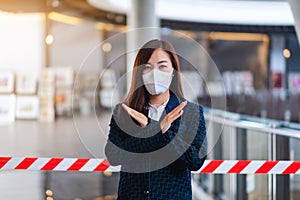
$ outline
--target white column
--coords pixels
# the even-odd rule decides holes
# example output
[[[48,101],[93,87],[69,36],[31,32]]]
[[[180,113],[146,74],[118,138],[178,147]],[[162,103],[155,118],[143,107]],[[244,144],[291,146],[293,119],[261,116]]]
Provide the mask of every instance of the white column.
[[[155,0],[132,0],[132,7],[130,13],[127,13],[130,15],[129,22],[132,24],[128,24],[131,26],[140,28],[141,27],[155,27],[157,24],[155,12]]]
[[[270,71],[273,72],[279,72],[284,74],[286,70],[286,61],[283,55],[283,51],[285,47],[285,40],[284,36],[280,35],[273,35],[271,40],[272,42],[271,48],[270,51]]]
[[[127,68],[126,66],[127,72],[127,87],[129,90],[131,80],[131,76],[133,67],[134,59],[136,55],[137,51],[143,44],[152,39],[158,38],[160,37],[159,32],[159,21],[156,15],[155,0],[131,0],[131,5],[132,5],[127,14],[127,23],[128,27],[127,38]]]
[[[298,36],[298,41],[300,45],[300,1],[298,0],[288,0],[289,3],[292,11],[293,13],[294,18],[295,22],[295,29]]]

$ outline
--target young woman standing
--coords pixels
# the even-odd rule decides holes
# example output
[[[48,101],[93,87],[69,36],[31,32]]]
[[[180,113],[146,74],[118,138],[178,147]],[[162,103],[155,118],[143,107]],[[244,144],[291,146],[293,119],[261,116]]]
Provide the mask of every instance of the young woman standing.
[[[113,112],[110,124],[110,129],[105,151],[106,156],[111,165],[122,165],[120,175],[118,190],[118,200],[141,200],[145,199],[162,200],[192,200],[191,177],[191,171],[200,169],[203,164],[206,157],[206,128],[202,106],[189,102],[184,99],[181,85],[180,68],[178,57],[174,50],[173,46],[168,42],[159,40],[151,40],[142,47],[137,54],[134,64],[131,86],[127,99],[121,104],[117,105]]]

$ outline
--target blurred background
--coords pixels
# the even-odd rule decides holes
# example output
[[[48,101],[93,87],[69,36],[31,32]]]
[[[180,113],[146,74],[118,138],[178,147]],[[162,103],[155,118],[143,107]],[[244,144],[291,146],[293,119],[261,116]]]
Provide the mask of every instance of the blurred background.
[[[297,34],[300,34],[300,3],[295,0],[181,0],[0,0],[0,156],[75,157],[105,157],[103,150],[105,145],[112,108],[126,97],[130,81],[130,75],[133,64],[134,51],[150,38],[159,38],[169,41],[173,44],[180,58],[185,96],[191,101],[204,105],[208,128],[208,137],[210,148],[208,159],[299,160],[300,150],[300,49]],[[0,171],[0,199],[94,199],[116,199],[118,173],[48,172]],[[300,199],[300,179],[295,175],[206,175],[193,174],[193,199]],[[222,125],[213,117],[226,119]],[[138,28],[146,29],[134,32]]]

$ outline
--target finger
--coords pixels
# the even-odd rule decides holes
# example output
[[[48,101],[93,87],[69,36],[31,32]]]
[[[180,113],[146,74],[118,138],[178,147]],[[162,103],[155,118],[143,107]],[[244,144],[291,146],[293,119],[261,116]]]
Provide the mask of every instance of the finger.
[[[181,116],[183,114],[183,110],[179,111],[178,113],[174,114],[169,117],[169,120],[171,123]]]
[[[176,107],[176,108],[181,110],[182,109],[187,105],[187,101],[185,101],[183,102]]]
[[[144,114],[137,111],[131,108],[129,108],[131,113],[131,116],[139,122],[141,123],[145,121],[146,119],[147,121],[147,118]]]
[[[125,104],[122,104],[123,108],[125,109],[128,114],[136,120],[138,120],[138,116],[137,118],[136,113],[138,111],[136,111]]]
[[[132,115],[132,110],[131,112],[132,109],[125,104],[122,104],[122,106],[126,111],[129,115]]]
[[[182,109],[187,105],[187,101],[184,101],[169,113],[167,115],[162,122],[164,122],[161,125],[162,129],[162,133],[165,133],[169,128],[171,124],[172,123],[182,115],[184,111]]]
[[[178,115],[185,106],[186,106],[187,102],[185,102],[187,101],[183,102],[179,105],[173,110],[168,114],[171,118],[172,117],[177,116],[177,113]]]
[[[131,108],[125,104],[122,104],[122,105],[127,112],[132,114],[133,115],[139,116],[143,115],[143,114]]]
[[[139,123],[144,125],[147,124],[147,117],[143,114],[131,108],[125,104],[122,104],[123,107],[129,115],[139,122]]]
[[[169,116],[167,120],[166,118],[162,121],[161,125],[162,133],[165,133],[170,127],[173,121],[174,121],[183,114],[183,110],[181,110],[181,111],[172,117],[170,118]]]
[[[125,104],[122,104],[123,108],[129,113],[137,115],[139,112],[131,108]]]
[[[177,119],[183,114],[183,110],[181,110],[181,111],[176,114],[175,114],[171,116],[166,116],[163,121],[164,123],[162,124],[171,124],[172,123]]]
[[[176,113],[183,109],[187,104],[187,101],[185,101],[180,104],[174,109],[169,113],[175,112]]]
[[[164,133],[170,128],[171,124],[166,122],[167,121],[162,121],[161,123],[161,127],[162,133]]]

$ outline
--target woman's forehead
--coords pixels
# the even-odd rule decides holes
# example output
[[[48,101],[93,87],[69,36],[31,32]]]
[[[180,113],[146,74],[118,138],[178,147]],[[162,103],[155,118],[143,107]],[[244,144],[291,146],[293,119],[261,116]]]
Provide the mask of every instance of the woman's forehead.
[[[156,63],[160,61],[164,60],[168,62],[170,62],[170,59],[168,53],[166,52],[162,49],[155,49],[148,61],[150,63]]]

